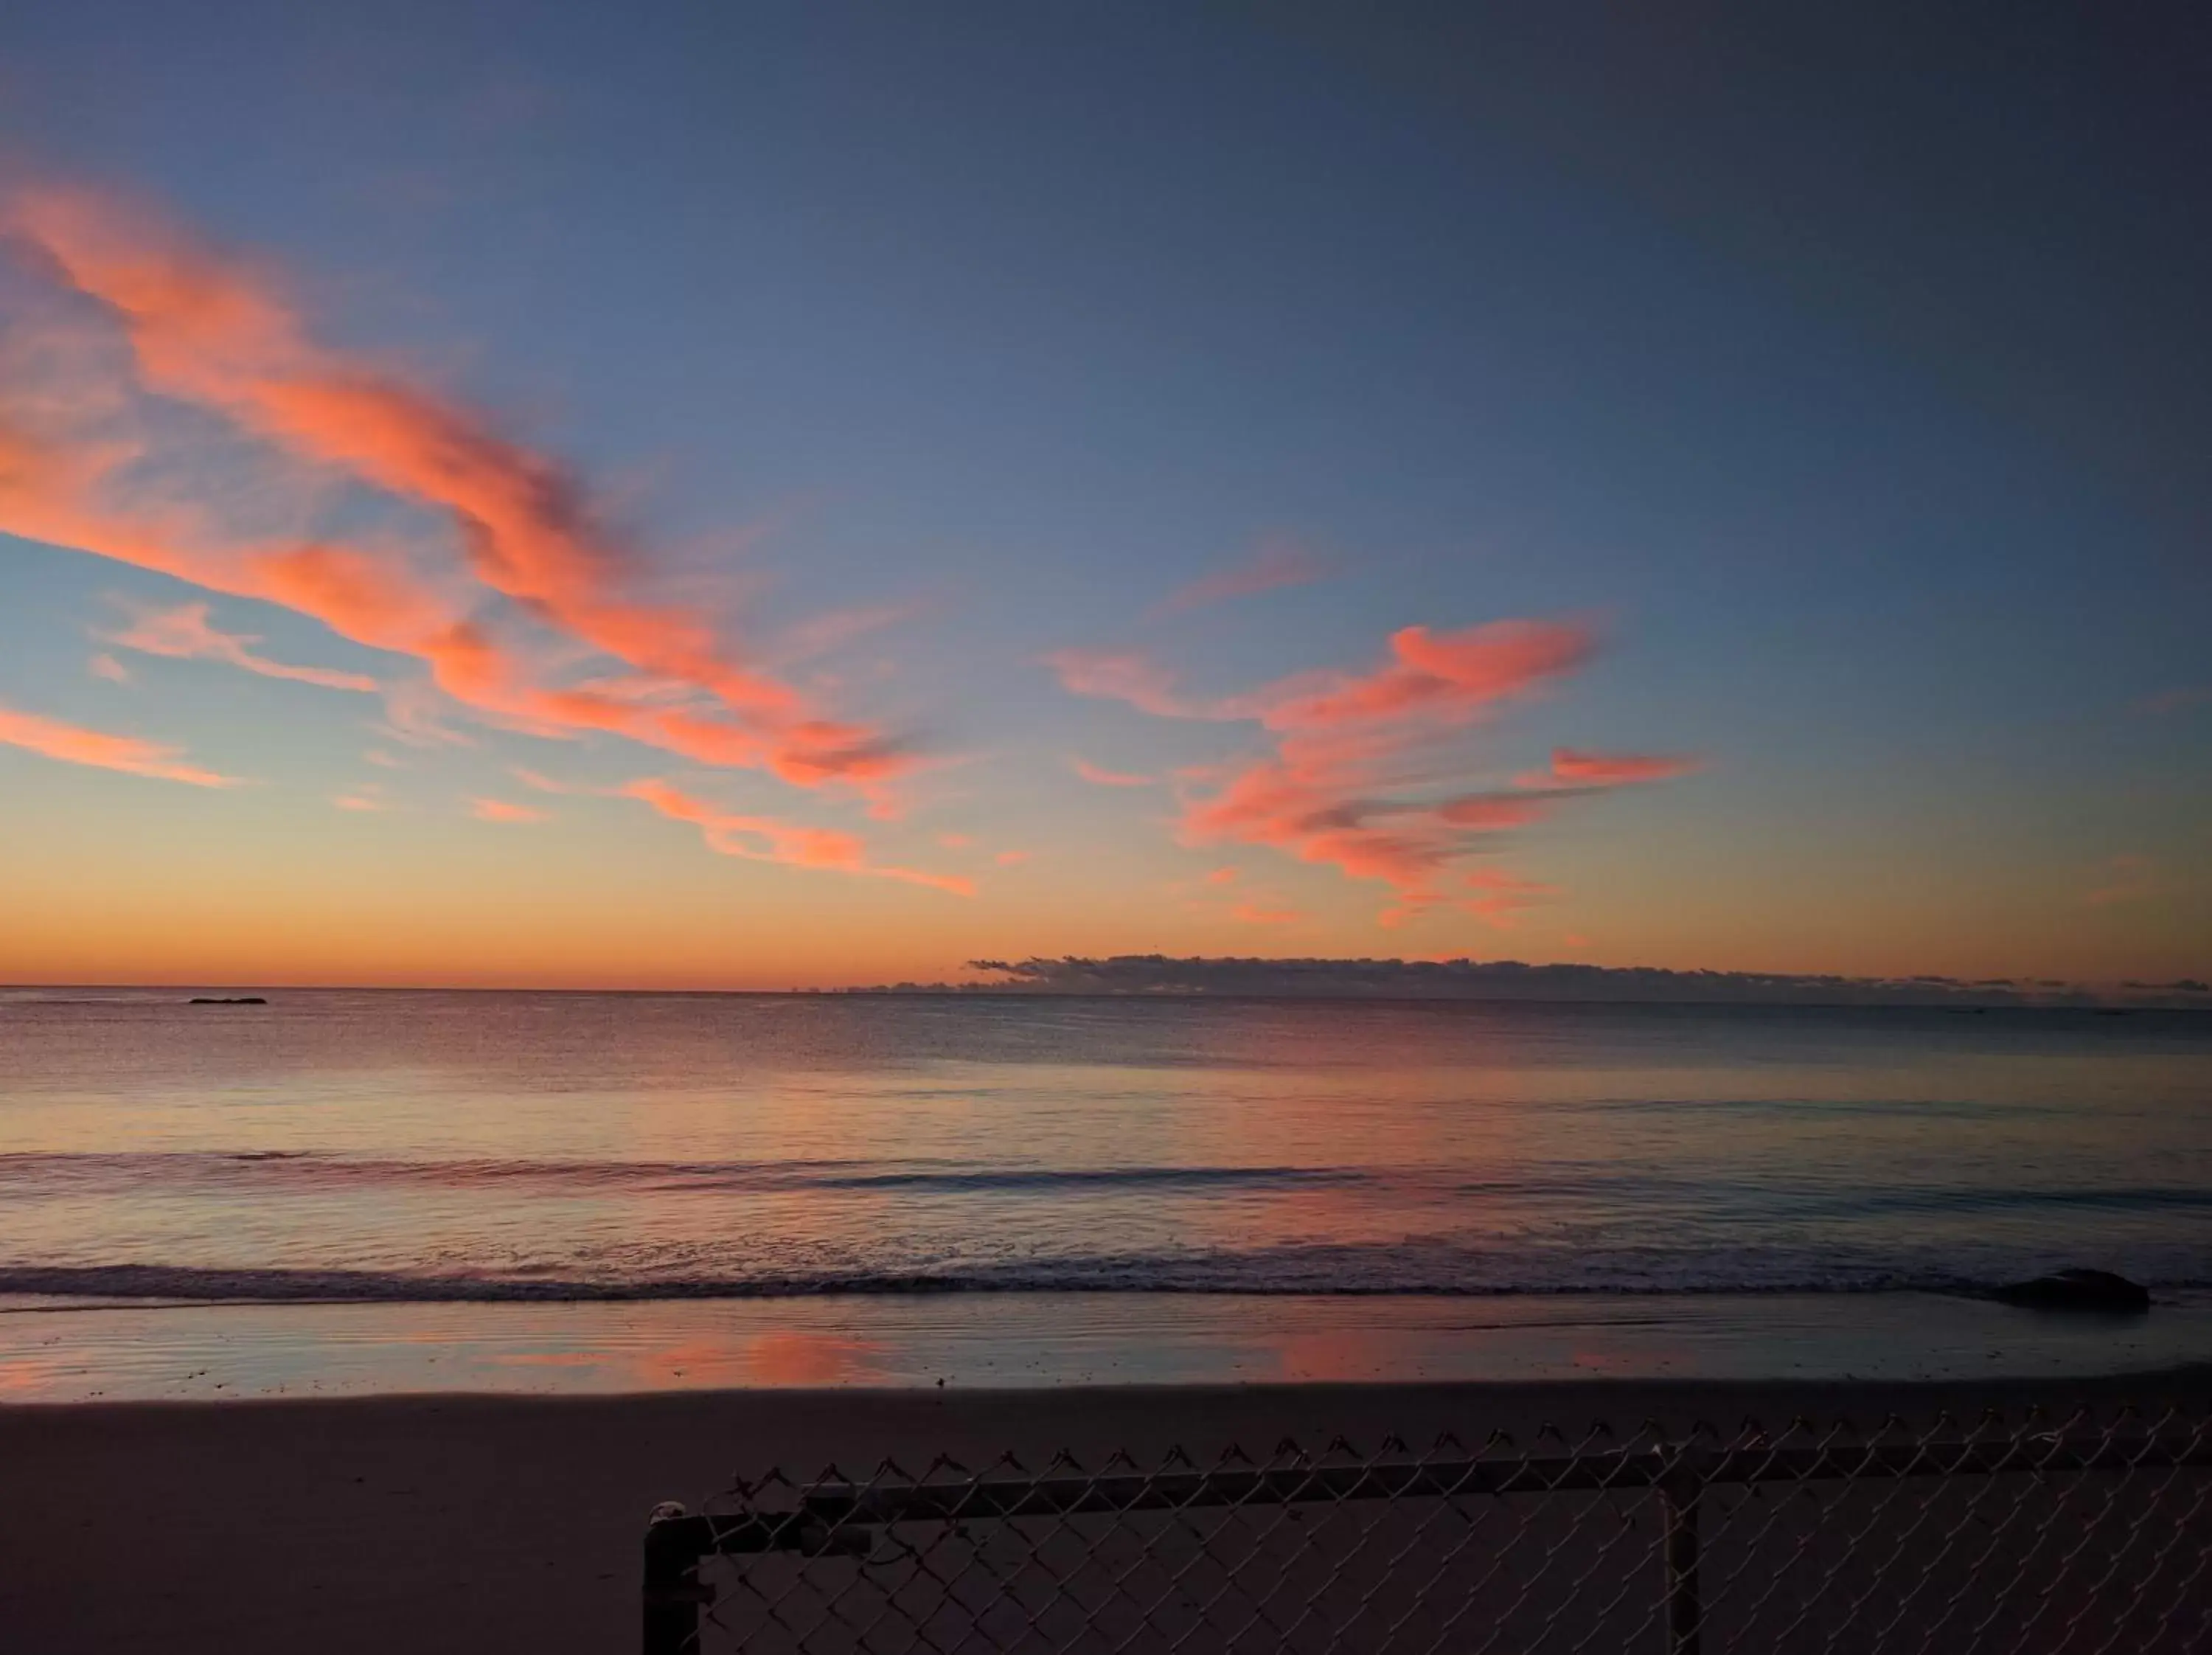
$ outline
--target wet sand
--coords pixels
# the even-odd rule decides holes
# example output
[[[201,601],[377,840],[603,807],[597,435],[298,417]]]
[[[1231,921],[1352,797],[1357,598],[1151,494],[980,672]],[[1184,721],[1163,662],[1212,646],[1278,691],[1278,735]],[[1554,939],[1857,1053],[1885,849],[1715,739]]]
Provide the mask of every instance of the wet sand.
[[[1340,1434],[1359,1445],[1504,1429],[1526,1439],[1547,1422],[1577,1432],[1600,1420],[1626,1433],[1648,1417],[1680,1427],[1812,1415],[1881,1416],[2177,1402],[2200,1411],[2212,1402],[2212,1369],[2114,1378],[1948,1384],[1758,1384],[1592,1380],[1539,1384],[1299,1385],[978,1390],[761,1390],[550,1397],[447,1396],[222,1402],[18,1405],[0,1409],[0,1641],[9,1651],[206,1655],[312,1649],[323,1655],[505,1650],[604,1652],[637,1646],[640,1542],[647,1512],[663,1499],[694,1501],[772,1466],[809,1476],[833,1463],[862,1474],[888,1456],[920,1468],[941,1451],[981,1464],[1009,1450],[1036,1462],[1064,1447],[1093,1460],[1118,1447],[1147,1461],[1179,1445],[1205,1460],[1234,1443],[1263,1457],[1286,1436],[1318,1447]]]

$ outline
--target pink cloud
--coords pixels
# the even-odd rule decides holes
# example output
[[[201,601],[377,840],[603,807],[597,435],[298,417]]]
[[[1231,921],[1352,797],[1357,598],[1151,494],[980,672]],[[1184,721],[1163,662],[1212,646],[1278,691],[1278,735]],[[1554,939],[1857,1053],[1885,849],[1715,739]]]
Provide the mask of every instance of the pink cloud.
[[[376,733],[399,745],[417,749],[433,749],[448,746],[471,747],[476,745],[475,738],[454,727],[447,717],[452,704],[428,679],[396,680],[385,687],[386,720],[371,727]]]
[[[1241,876],[1241,870],[1233,865],[1213,868],[1203,876],[1203,882],[1207,885],[1218,886],[1235,883]]]
[[[1317,581],[1329,572],[1319,558],[1291,541],[1279,538],[1265,541],[1244,562],[1200,578],[1179,588],[1153,607],[1151,612],[1156,618],[1182,612],[1220,601]]]
[[[344,812],[367,813],[384,812],[390,807],[375,784],[363,784],[352,789],[333,795],[331,801],[334,807]]]
[[[2177,687],[2145,697],[2135,703],[2133,710],[2143,715],[2158,715],[2169,714],[2212,702],[2212,684]]]
[[[556,460],[501,434],[483,415],[380,365],[318,345],[264,271],[213,253],[139,213],[82,193],[48,191],[18,195],[5,224],[80,292],[103,301],[118,321],[146,388],[215,412],[322,478],[336,471],[447,519],[465,566],[428,583],[394,550],[214,535],[207,513],[172,502],[132,509],[107,500],[133,452],[81,432],[58,447],[13,429],[0,436],[0,526],[27,537],[159,569],[215,591],[274,601],[313,616],[353,641],[423,660],[439,691],[493,721],[538,733],[604,730],[708,764],[763,768],[798,788],[843,785],[877,800],[914,761],[881,730],[823,717],[793,688],[733,656],[697,613],[630,595],[636,561],[584,484]],[[620,695],[549,685],[471,612],[484,591],[511,599],[516,612],[647,677],[689,686],[685,705],[635,704]],[[71,406],[123,394],[79,376]],[[9,403],[10,416],[57,404]]]
[[[469,801],[471,815],[478,820],[494,824],[523,824],[542,823],[550,819],[549,813],[542,810],[489,797],[476,797]]]
[[[1510,794],[1475,794],[1447,800],[1437,807],[1437,816],[1448,824],[1478,831],[1496,831],[1531,825],[1545,818],[1553,807],[1553,801]]]
[[[1513,928],[1521,910],[1557,899],[1562,893],[1558,885],[1517,878],[1490,868],[1464,872],[1458,881],[1463,890],[1475,894],[1461,897],[1456,904],[1461,911],[1485,920],[1498,930]]]
[[[937,835],[937,843],[944,849],[957,850],[970,848],[974,842],[971,835],[957,832],[945,832]]]
[[[1295,909],[1262,900],[1248,899],[1237,904],[1229,910],[1231,918],[1244,923],[1261,925],[1277,925],[1295,923],[1302,921],[1307,916]]]
[[[1071,693],[1092,698],[1118,700],[1158,716],[1178,718],[1209,718],[1212,712],[1185,704],[1176,693],[1174,676],[1140,653],[1063,649],[1042,658]]]
[[[372,748],[363,751],[362,758],[364,762],[385,769],[398,770],[406,768],[402,761],[394,756],[380,749]]]
[[[91,656],[87,662],[87,670],[91,675],[116,684],[128,685],[133,682],[132,675],[125,666],[111,654],[99,652]]]
[[[1031,859],[1033,853],[1026,850],[1010,849],[1001,851],[994,858],[996,864],[1002,867],[1012,867],[1026,862]]]
[[[1182,842],[1194,846],[1233,843],[1259,846],[1391,888],[1393,899],[1380,918],[1393,925],[1437,910],[1509,926],[1519,910],[1556,895],[1552,887],[1502,874],[1466,874],[1461,866],[1488,835],[1540,823],[1571,793],[1686,773],[1694,761],[1559,751],[1554,764],[1580,779],[1573,787],[1547,774],[1542,799],[1510,793],[1444,791],[1472,763],[1468,744],[1501,708],[1538,695],[1584,666],[1596,650],[1595,632],[1583,622],[1510,619],[1443,633],[1415,624],[1392,634],[1385,660],[1363,671],[1325,670],[1291,674],[1245,693],[1208,700],[1185,695],[1172,671],[1141,654],[1066,650],[1048,659],[1072,693],[1124,702],[1159,717],[1256,723],[1273,741],[1270,753],[1176,772]]]
[[[798,624],[784,633],[775,650],[775,660],[787,666],[796,665],[833,652],[864,636],[911,618],[918,611],[912,604],[884,604],[830,611]]]
[[[140,653],[176,659],[211,659],[269,678],[302,682],[339,690],[374,694],[380,687],[375,679],[356,673],[282,663],[254,654],[250,647],[262,641],[256,636],[225,633],[210,624],[207,603],[188,603],[169,611],[140,611],[129,628],[118,633],[100,635],[105,642]]]
[[[1594,632],[1577,623],[1508,620],[1440,635],[1417,624],[1391,635],[1389,660],[1366,672],[1322,672],[1293,674],[1241,696],[1195,701],[1179,693],[1176,675],[1140,652],[1065,649],[1043,658],[1070,692],[1088,697],[1121,701],[1159,717],[1225,721],[1256,720],[1272,730],[1317,732],[1415,721],[1449,726],[1465,723],[1498,703],[1522,697],[1584,666],[1596,648]]]
[[[2137,853],[2125,853],[2112,856],[2100,867],[2100,883],[2083,895],[2081,900],[2086,905],[2101,908],[2130,904],[2159,895],[2160,887],[2156,865],[2152,858]]]
[[[1575,624],[1510,619],[1440,635],[1419,625],[1403,628],[1390,637],[1392,660],[1365,675],[1330,675],[1318,686],[1304,678],[1287,681],[1259,698],[1272,701],[1261,718],[1271,729],[1294,730],[1417,717],[1448,723],[1462,722],[1498,703],[1515,699],[1583,666],[1595,652],[1595,638],[1589,628]]]
[[[637,780],[611,790],[612,795],[641,801],[665,817],[698,827],[708,848],[720,855],[900,881],[973,897],[975,883],[965,877],[870,864],[860,837],[842,831],[795,824],[772,818],[724,812],[660,779]]]
[[[1082,779],[1095,785],[1115,788],[1140,788],[1156,785],[1158,778],[1146,775],[1117,771],[1094,765],[1079,757],[1070,758],[1071,769]]]
[[[1686,756],[1603,754],[1567,748],[1556,748],[1552,751],[1549,772],[1534,772],[1516,779],[1523,788],[1569,787],[1607,788],[1650,783],[1695,773],[1704,768],[1703,760]]]
[[[181,761],[179,748],[93,730],[0,705],[0,745],[12,745],[62,762],[209,788],[236,786],[239,780]]]

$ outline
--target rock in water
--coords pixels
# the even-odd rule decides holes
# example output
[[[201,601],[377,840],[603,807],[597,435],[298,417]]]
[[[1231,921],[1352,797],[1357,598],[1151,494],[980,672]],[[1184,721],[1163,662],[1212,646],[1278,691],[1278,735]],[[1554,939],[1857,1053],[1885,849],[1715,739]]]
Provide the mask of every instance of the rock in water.
[[[2142,1311],[2150,1308],[2150,1295],[2145,1287],[2114,1273],[2090,1269],[2071,1269],[1997,1288],[1992,1296],[2006,1303],[2029,1308],[2071,1311]]]

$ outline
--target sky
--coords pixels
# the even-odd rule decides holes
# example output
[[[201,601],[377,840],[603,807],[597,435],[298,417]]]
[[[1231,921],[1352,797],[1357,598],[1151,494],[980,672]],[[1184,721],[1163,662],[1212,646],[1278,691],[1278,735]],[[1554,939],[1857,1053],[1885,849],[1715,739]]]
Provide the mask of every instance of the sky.
[[[968,959],[1121,954],[1510,958],[1684,970],[2155,981],[2212,976],[2212,25],[2190,8],[1463,8],[1315,6],[86,4],[0,17],[0,981],[777,988],[958,977]]]

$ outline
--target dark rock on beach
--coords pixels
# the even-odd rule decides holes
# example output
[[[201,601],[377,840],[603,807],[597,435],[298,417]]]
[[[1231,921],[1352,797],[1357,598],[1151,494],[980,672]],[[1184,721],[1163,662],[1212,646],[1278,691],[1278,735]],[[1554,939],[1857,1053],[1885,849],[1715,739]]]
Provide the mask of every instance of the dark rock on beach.
[[[2071,1269],[1996,1288],[1991,1296],[2007,1304],[2042,1310],[2138,1312],[2148,1310],[2151,1300],[2147,1288],[2117,1274],[2092,1269]]]
[[[191,999],[187,1003],[193,1005],[219,1005],[222,1006],[264,1005],[268,1003],[264,996],[216,997],[213,996],[198,996]]]

